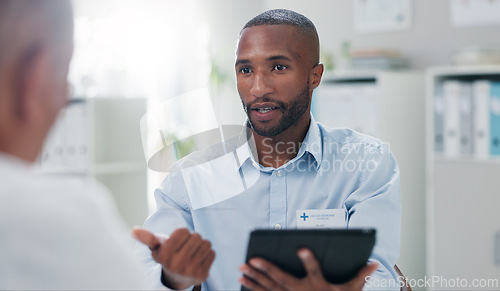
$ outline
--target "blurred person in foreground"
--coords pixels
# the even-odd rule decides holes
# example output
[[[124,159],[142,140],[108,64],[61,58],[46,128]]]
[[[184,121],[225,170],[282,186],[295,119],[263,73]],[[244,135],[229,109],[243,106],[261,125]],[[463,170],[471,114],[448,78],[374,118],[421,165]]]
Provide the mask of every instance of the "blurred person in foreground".
[[[164,234],[177,233],[182,227],[198,232],[211,242],[218,255],[202,288],[210,290],[237,290],[242,285],[253,290],[359,290],[365,287],[365,279],[370,275],[376,280],[396,280],[396,273],[393,267],[399,255],[401,209],[399,197],[399,168],[387,144],[375,138],[344,128],[329,128],[315,121],[310,111],[313,91],[320,83],[324,67],[319,61],[319,38],[314,24],[304,16],[289,10],[277,9],[264,12],[249,21],[240,32],[236,53],[235,67],[238,92],[248,118],[241,135],[187,156],[174,165],[155,194],[158,210],[145,222],[141,240],[150,248],[142,247],[142,256],[152,275],[152,281],[174,289],[180,289],[199,284],[200,280],[184,276],[185,272],[171,262],[192,260],[189,255],[199,250],[185,243],[181,251],[154,240],[154,233]],[[377,241],[369,261],[354,279],[344,284],[333,285],[326,281],[312,252],[303,248],[297,253],[307,270],[307,277],[295,278],[264,259],[255,258],[245,264],[245,254],[250,232],[255,228],[290,229],[312,226],[304,224],[309,210],[331,219],[316,227],[364,228],[371,227],[377,230]],[[211,261],[199,259],[200,266],[204,267]]]
[[[35,173],[34,164],[46,137],[59,112],[68,101],[67,73],[73,49],[73,17],[70,1],[58,0],[0,0],[0,290],[48,290],[131,289],[135,290],[147,288],[145,277],[133,256],[133,244],[106,191],[92,180],[64,177],[46,176]]]

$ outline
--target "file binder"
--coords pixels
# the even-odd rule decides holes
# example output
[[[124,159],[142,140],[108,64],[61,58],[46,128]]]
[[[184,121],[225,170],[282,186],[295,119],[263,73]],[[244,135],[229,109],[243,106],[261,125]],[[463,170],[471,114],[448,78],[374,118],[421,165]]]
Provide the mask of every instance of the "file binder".
[[[57,120],[54,124],[50,132],[48,140],[45,144],[45,148],[42,152],[42,168],[49,170],[57,170],[62,168],[66,166],[66,161],[64,153],[65,139],[65,129],[66,125],[61,121],[65,119],[66,111],[62,110],[59,115]]]
[[[490,89],[490,81],[486,80],[476,80],[473,85],[473,98],[474,106],[473,121],[474,133],[473,140],[474,156],[481,158],[485,158],[489,157],[490,153],[489,140],[490,142],[490,115],[489,111]]]
[[[89,117],[87,111],[87,104],[82,100],[72,100],[60,113],[49,134],[48,138],[43,147],[40,159],[40,167],[43,171],[50,172],[84,173],[87,170],[89,157],[88,148],[88,132],[87,121]]]
[[[435,152],[439,153],[443,153],[444,149],[444,113],[445,107],[443,93],[443,87],[440,83],[436,88],[434,99],[434,143],[435,149],[434,147]]]
[[[444,154],[448,156],[458,156],[460,152],[460,90],[461,83],[456,80],[445,80],[443,83],[443,90],[445,105],[445,110],[443,122],[444,128],[444,138],[443,142],[444,146]]]
[[[473,114],[472,105],[472,83],[468,82],[461,82],[460,85],[460,154],[471,156],[473,152],[473,141],[472,143],[473,135],[473,119],[472,112]]]
[[[66,136],[65,153],[67,160],[68,169],[78,172],[87,170],[87,152],[88,154],[87,145],[87,129],[86,122],[88,118],[87,113],[87,107],[85,102],[78,100],[68,105],[66,109],[66,119],[62,122],[66,124]]]
[[[493,156],[500,156],[500,82],[493,82],[493,80],[490,84],[490,154]]]

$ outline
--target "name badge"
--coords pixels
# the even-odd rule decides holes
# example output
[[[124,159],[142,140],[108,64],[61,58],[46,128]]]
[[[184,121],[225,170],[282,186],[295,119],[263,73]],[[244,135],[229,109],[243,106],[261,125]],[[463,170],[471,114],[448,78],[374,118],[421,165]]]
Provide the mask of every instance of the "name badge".
[[[306,210],[296,210],[297,229],[311,229],[334,228],[346,228],[346,211],[343,209],[310,209]]]

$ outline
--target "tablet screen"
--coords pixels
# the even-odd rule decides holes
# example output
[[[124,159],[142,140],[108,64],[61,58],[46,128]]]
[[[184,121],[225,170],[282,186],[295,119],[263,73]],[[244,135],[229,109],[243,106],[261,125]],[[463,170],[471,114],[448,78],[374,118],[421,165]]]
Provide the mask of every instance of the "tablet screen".
[[[361,268],[365,266],[375,244],[375,229],[311,229],[301,230],[256,230],[251,233],[247,253],[246,262],[255,257],[261,257],[273,263],[283,270],[299,278],[303,277],[307,274],[302,263],[297,254],[298,249],[304,247],[308,248],[312,251],[319,262],[325,278],[330,282],[336,284],[344,283],[355,277]]]

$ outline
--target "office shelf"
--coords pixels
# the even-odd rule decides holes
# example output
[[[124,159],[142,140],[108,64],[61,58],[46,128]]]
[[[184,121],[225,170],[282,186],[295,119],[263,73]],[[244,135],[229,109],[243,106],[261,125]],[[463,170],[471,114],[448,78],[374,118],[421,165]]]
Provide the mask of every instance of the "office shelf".
[[[500,180],[497,175],[500,171],[500,157],[477,157],[473,155],[460,155],[451,156],[435,152],[435,94],[437,88],[445,81],[454,80],[471,82],[475,80],[500,80],[500,66],[470,66],[468,67],[440,67],[430,68],[426,74],[426,95],[427,167],[426,171],[427,193],[427,277],[440,276],[447,278],[460,278],[471,282],[475,279],[492,278],[499,278],[500,270],[500,242],[498,238],[500,227],[500,215],[497,208],[500,203],[498,192],[500,188]]]
[[[94,178],[101,182],[112,194],[122,216],[129,225],[141,225],[147,216],[147,168],[142,148],[140,128],[140,119],[146,110],[146,98],[94,98],[92,99],[74,99],[62,113],[51,132],[40,157],[39,172],[49,174],[80,175]]]

